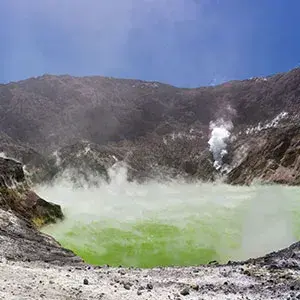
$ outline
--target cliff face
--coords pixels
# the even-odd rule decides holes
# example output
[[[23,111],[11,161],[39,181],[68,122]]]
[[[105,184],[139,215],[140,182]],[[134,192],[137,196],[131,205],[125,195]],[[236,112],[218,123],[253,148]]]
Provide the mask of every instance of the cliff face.
[[[25,180],[25,177],[21,163],[8,159],[0,158],[0,192],[1,190],[0,199],[0,204],[2,209],[11,210],[25,218],[35,223],[40,226],[53,222],[58,219],[62,219],[63,215],[59,206],[54,204],[49,203],[42,199],[32,191],[29,188]]]
[[[300,185],[300,128],[299,124],[290,124],[280,128],[273,128],[262,130],[262,131],[240,139],[232,145],[233,149],[232,151],[237,154],[243,151],[245,154],[244,158],[238,164],[228,175],[228,182],[234,184],[249,184],[255,180],[258,180],[262,182],[277,183],[295,185]]]
[[[8,259],[27,260],[60,261],[58,262],[71,261],[80,261],[80,259],[76,258],[72,252],[62,249],[58,243],[54,239],[42,234],[38,231],[38,227],[46,224],[51,223],[63,218],[62,212],[59,206],[45,201],[29,189],[27,185],[21,164],[12,160],[0,158],[0,257],[4,257]]]

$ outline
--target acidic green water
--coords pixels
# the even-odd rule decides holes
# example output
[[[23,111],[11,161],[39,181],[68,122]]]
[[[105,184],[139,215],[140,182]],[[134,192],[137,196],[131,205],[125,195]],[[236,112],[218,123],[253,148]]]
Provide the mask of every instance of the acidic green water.
[[[147,267],[160,266],[182,266],[203,264],[213,260],[221,262],[256,257],[287,246],[300,238],[300,189],[295,187],[268,186],[235,187],[222,184],[189,184],[180,182],[162,183],[153,182],[141,185],[120,180],[97,188],[75,189],[65,182],[61,182],[53,187],[37,187],[37,192],[43,197],[61,205],[66,217],[63,222],[46,227],[44,231],[57,239],[63,246],[72,250],[88,263],[100,265]]]

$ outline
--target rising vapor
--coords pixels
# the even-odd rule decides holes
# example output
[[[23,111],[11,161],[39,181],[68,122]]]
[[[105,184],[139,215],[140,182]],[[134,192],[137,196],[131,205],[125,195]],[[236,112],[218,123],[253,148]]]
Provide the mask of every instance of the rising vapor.
[[[233,126],[232,122],[228,121],[226,122],[222,119],[220,119],[215,122],[210,122],[211,137],[210,138],[208,142],[211,151],[213,155],[214,161],[214,167],[218,170],[220,170],[223,164],[223,158],[227,153],[227,143],[230,136],[230,130],[231,130]]]

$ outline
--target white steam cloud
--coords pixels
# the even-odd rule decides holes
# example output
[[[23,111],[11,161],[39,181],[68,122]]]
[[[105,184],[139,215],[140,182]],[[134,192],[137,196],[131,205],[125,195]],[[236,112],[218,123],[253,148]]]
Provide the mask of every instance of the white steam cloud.
[[[100,186],[74,189],[73,183],[63,178],[53,186],[36,186],[35,191],[42,197],[61,205],[67,218],[61,223],[55,224],[45,228],[46,232],[74,247],[83,248],[88,245],[90,251],[100,254],[110,250],[111,244],[117,249],[116,244],[127,245],[138,249],[143,242],[151,237],[155,246],[163,252],[169,245],[175,257],[187,249],[199,251],[199,248],[215,251],[217,259],[221,262],[260,256],[287,246],[299,238],[299,233],[295,235],[297,226],[297,220],[291,212],[300,212],[299,192],[296,188],[277,186],[261,186],[239,187],[228,186],[223,184],[215,185],[200,183],[192,183],[172,182],[166,183],[153,181],[142,184],[127,181],[126,166],[121,164],[117,164],[109,170],[111,181]],[[178,231],[175,249],[174,242],[167,232],[155,234],[144,230],[140,231],[136,226],[142,224],[155,225],[164,224],[170,226]],[[124,235],[117,235],[112,239],[102,238],[102,233],[112,229],[123,230],[138,238],[124,238]],[[123,262],[131,263],[124,253]],[[140,254],[138,250],[134,257],[137,261]],[[283,205],[282,198],[286,200]],[[163,238],[165,243],[161,243]]]
[[[0,152],[0,158],[8,159],[9,158],[4,152]]]
[[[250,257],[257,257],[263,254],[284,248],[297,240],[293,226],[293,212],[300,210],[297,201],[298,193],[296,189],[279,186],[272,186],[269,188],[261,186],[256,186],[252,191],[251,201],[246,204],[247,209],[244,218],[241,237],[241,245],[240,252],[238,255],[239,259],[246,259]],[[281,200],[287,198],[287,202]]]
[[[233,126],[232,122],[228,121],[226,122],[222,119],[220,119],[215,122],[211,122],[210,124],[211,136],[208,142],[208,143],[210,147],[210,151],[212,152],[214,160],[214,167],[218,170],[222,167],[223,163],[223,158],[227,153],[227,143],[231,133],[230,132]]]

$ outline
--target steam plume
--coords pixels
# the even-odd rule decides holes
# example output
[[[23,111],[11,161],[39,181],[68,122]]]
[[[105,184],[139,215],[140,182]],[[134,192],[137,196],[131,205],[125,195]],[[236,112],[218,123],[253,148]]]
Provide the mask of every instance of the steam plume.
[[[233,126],[232,122],[228,121],[226,122],[222,119],[220,119],[215,122],[211,122],[210,124],[211,136],[208,142],[208,143],[210,147],[210,151],[212,152],[214,160],[214,166],[218,171],[222,166],[223,162],[223,158],[227,153],[227,149],[226,151],[228,138],[230,137],[230,130],[231,130]]]

